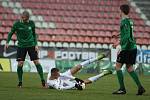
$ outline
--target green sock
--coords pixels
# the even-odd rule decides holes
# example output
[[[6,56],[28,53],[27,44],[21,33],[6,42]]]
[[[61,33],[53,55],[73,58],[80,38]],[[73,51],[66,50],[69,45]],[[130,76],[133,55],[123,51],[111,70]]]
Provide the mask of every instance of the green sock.
[[[142,86],[137,75],[134,71],[129,72],[130,75],[133,79],[139,88],[140,87]]]
[[[117,72],[118,82],[119,80],[120,89],[125,89],[124,80],[124,79],[123,75],[122,70],[118,70]]]
[[[41,80],[44,80],[43,74],[43,70],[41,65],[39,64],[36,65],[36,66],[38,73],[40,76]]]
[[[18,78],[19,82],[22,82],[22,78],[23,72],[22,66],[18,66],[17,69]]]

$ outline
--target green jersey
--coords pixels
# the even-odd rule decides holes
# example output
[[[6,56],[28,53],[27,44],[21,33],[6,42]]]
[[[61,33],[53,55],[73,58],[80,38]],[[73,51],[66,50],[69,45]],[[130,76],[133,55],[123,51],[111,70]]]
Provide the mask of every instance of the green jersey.
[[[121,49],[124,50],[128,50],[135,49],[136,48],[136,44],[135,40],[133,36],[133,21],[131,19],[127,18],[123,18],[121,21],[120,30],[120,41]]]
[[[7,43],[9,43],[10,40],[14,32],[16,34],[18,42],[18,47],[29,47],[36,46],[37,44],[37,40],[35,32],[35,26],[34,22],[30,20],[28,22],[24,22],[21,20],[16,21],[13,25],[12,30],[11,28],[11,32],[8,33]]]

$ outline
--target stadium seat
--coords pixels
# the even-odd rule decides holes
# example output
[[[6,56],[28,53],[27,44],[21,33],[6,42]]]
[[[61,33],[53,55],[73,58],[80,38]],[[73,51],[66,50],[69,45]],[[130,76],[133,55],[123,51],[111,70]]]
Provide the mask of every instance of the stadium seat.
[[[88,35],[87,32],[88,31],[80,30],[79,34],[82,36],[87,36]]]
[[[127,3],[130,1],[123,1],[117,0],[112,2],[111,0],[41,0],[21,0],[23,1],[13,0],[9,1],[5,0],[7,1],[1,1],[2,5],[0,5],[0,14],[1,12],[0,20],[2,20],[0,24],[0,33],[4,34],[4,39],[6,39],[6,35],[5,34],[9,32],[11,27],[12,27],[14,21],[20,18],[19,14],[22,13],[23,10],[27,9],[31,14],[31,19],[35,22],[37,29],[36,33],[40,35],[40,41],[45,42],[43,41],[50,42],[55,42],[59,41],[64,42],[70,42],[68,41],[84,43],[85,41],[88,43],[92,42],[93,43],[102,43],[111,44],[116,39],[110,39],[113,34],[119,34],[119,24],[120,19],[118,6],[119,6],[123,3]],[[139,44],[146,44],[147,46],[146,39],[148,42],[150,30],[150,27],[145,24],[145,20],[143,20],[133,7],[132,9],[131,7],[131,18],[133,18],[135,25],[135,30],[134,34],[137,39]],[[55,35],[60,35],[65,37],[61,38]],[[144,38],[143,42],[139,42],[143,40],[140,38]],[[13,41],[17,38],[13,37]]]
[[[106,37],[104,39],[104,43],[107,44],[111,43],[110,38]]]
[[[137,40],[136,38],[136,43],[140,45],[142,44],[142,39],[138,38]]]
[[[95,37],[91,37],[91,42],[94,43],[98,43],[97,38]]]
[[[86,39],[88,41],[85,41],[84,37],[78,36],[77,42],[85,43],[83,42],[90,42]]]
[[[149,39],[143,38],[142,40],[142,44],[148,45],[149,43]]]
[[[103,40],[103,38],[102,37],[98,37],[98,43],[102,43],[100,44],[104,43]]]
[[[72,40],[71,37],[67,36],[65,36],[64,41],[66,42],[70,42]]]
[[[76,38],[74,35],[71,39],[71,42],[76,42],[74,43],[78,42],[77,36]]]

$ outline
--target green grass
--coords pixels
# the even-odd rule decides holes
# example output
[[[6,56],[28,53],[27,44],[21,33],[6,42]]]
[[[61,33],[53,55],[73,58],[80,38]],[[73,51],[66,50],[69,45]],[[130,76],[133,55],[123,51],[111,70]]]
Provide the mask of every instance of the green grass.
[[[92,84],[86,86],[86,89],[82,91],[74,90],[70,90],[60,91],[52,89],[45,89],[41,88],[40,80],[38,74],[34,73],[25,73],[24,76],[23,88],[20,88],[22,89],[16,87],[17,83],[17,77],[16,73],[6,73],[0,72],[0,100],[136,100],[150,100],[150,76],[140,76],[142,83],[146,89],[146,93],[142,96],[136,96],[137,88],[135,84],[127,74],[125,77],[125,79],[126,83],[125,83],[127,90],[127,94],[125,95],[112,95],[111,93],[115,90],[117,89],[118,85],[117,80],[115,75],[111,75],[104,77],[96,82]],[[93,75],[91,74],[81,74],[77,77],[86,78]],[[46,78],[46,73],[45,76]]]

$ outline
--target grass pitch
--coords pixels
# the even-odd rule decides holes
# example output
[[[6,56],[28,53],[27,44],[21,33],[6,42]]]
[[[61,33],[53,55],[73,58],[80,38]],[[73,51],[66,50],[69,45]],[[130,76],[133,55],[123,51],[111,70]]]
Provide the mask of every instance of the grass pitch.
[[[116,77],[116,75],[110,75],[102,78],[96,82],[92,84],[86,86],[86,89],[82,91],[74,90],[68,90],[60,91],[52,89],[44,89],[41,87],[41,83],[39,77],[37,73],[24,73],[24,75],[23,88],[18,88],[16,87],[17,83],[17,74],[15,73],[6,73],[0,72],[0,100],[136,100],[150,100],[150,76],[140,76],[140,79],[146,90],[146,92],[144,95],[140,96],[136,96],[137,88],[135,84],[131,78],[127,74],[125,77],[125,83],[127,91],[127,94],[125,95],[112,95],[112,92],[117,89],[118,89],[118,81]],[[81,74],[77,76],[83,79],[93,75],[94,74]],[[46,73],[45,76],[46,78]]]

